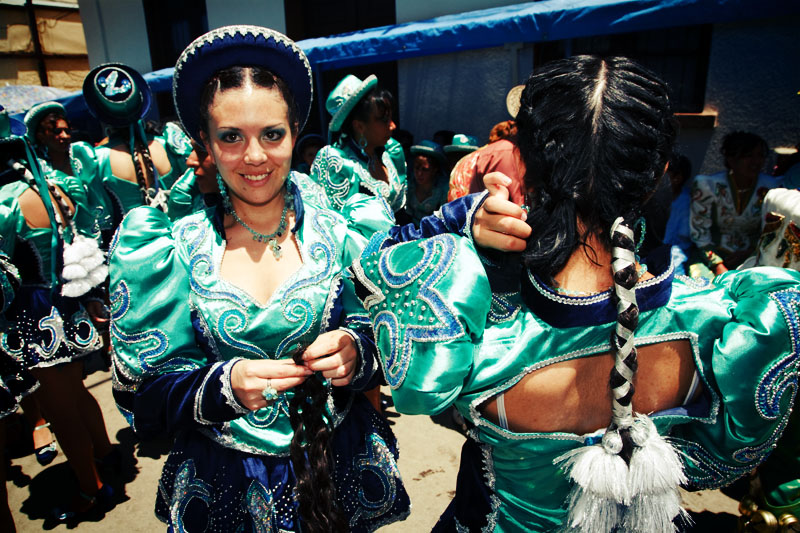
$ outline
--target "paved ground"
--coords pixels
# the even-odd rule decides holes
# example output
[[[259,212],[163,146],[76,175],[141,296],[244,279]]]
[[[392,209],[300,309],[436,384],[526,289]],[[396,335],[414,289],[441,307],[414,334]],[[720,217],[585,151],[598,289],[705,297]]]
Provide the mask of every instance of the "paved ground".
[[[49,467],[41,468],[31,455],[12,459],[9,473],[9,503],[19,531],[28,532],[47,530],[63,531],[74,529],[82,533],[116,530],[122,532],[148,532],[165,530],[165,526],[154,517],[153,508],[160,468],[169,450],[169,441],[141,443],[137,440],[113,404],[109,372],[96,372],[87,378],[87,385],[100,402],[112,440],[119,442],[126,460],[119,484],[123,486],[116,507],[102,516],[76,524],[56,524],[48,518],[50,509],[62,501],[66,501],[74,482],[62,454]],[[412,513],[406,521],[381,528],[381,532],[428,532],[452,497],[463,436],[453,429],[447,416],[432,419],[424,416],[399,416],[390,409],[389,416],[400,443],[400,468],[412,500]],[[693,531],[735,531],[737,503],[718,491],[684,493],[684,501],[697,523]]]

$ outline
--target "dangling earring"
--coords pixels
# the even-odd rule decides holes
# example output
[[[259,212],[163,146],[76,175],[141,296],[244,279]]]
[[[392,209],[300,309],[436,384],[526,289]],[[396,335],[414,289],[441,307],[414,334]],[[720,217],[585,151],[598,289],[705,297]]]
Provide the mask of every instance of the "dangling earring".
[[[359,136],[358,141],[357,141],[360,147],[364,150],[366,150],[367,146],[367,141],[363,134]]]
[[[227,213],[231,213],[232,209],[232,205],[230,199],[228,195],[226,186],[219,172],[216,177],[220,193],[222,197],[223,201],[223,205]]]

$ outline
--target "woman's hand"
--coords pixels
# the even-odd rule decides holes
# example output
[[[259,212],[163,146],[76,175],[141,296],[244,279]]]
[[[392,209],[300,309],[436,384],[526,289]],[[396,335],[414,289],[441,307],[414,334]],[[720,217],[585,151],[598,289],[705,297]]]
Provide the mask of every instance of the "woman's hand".
[[[484,176],[484,183],[490,194],[475,215],[472,232],[475,243],[484,247],[497,249],[502,251],[517,252],[524,251],[526,247],[526,239],[530,236],[531,228],[525,222],[527,216],[525,211],[519,206],[508,200],[509,196],[508,187],[512,182],[511,178],[499,172],[493,172]]]
[[[268,387],[272,387],[278,393],[294,387],[304,382],[313,372],[305,367],[294,364],[293,360],[290,358],[277,360],[250,360],[244,359],[234,364],[231,370],[231,386],[241,404],[251,410],[255,410],[265,407],[268,403],[261,393]]]
[[[358,353],[352,336],[345,331],[333,330],[322,334],[306,348],[303,357],[307,368],[316,372],[321,372],[324,377],[330,380],[333,386],[344,386],[349,384],[353,379],[357,364]]]

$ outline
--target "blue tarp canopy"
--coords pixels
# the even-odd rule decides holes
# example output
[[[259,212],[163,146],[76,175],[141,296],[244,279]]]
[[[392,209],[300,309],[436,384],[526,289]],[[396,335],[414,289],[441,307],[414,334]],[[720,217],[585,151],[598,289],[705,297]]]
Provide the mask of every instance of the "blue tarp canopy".
[[[508,6],[474,11],[320,38],[307,39],[297,43],[306,53],[316,71],[423,56],[499,46],[511,42],[536,42],[691,25],[800,14],[800,0],[543,0]],[[71,119],[80,121],[89,113],[80,91],[57,100],[64,104]],[[167,68],[144,75],[154,92],[170,91],[173,68]]]
[[[543,0],[540,1],[442,16],[427,20],[369,29],[333,36],[303,40],[297,43],[305,52],[315,69],[325,70],[413,57],[500,46],[510,42],[536,42],[673,27],[770,17],[800,12],[800,1],[796,0]]]

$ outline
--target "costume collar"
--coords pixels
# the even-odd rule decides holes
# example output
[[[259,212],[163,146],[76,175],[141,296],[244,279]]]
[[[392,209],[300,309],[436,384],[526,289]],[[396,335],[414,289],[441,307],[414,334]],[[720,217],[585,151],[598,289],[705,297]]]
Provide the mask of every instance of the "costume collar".
[[[571,296],[560,293],[549,287],[540,279],[528,270],[522,275],[522,293],[525,303],[532,312],[551,326],[559,328],[568,328],[610,323],[616,320],[617,315],[616,304],[612,289],[590,296]],[[648,256],[645,261],[649,270],[655,277],[636,284],[636,298],[640,313],[666,305],[670,298],[674,273],[670,258],[670,246],[661,246]]]

